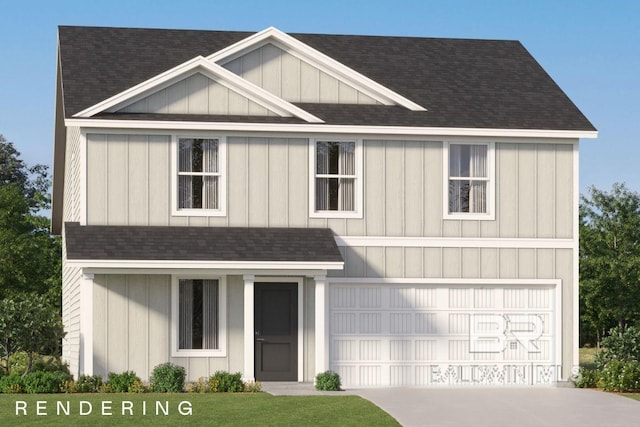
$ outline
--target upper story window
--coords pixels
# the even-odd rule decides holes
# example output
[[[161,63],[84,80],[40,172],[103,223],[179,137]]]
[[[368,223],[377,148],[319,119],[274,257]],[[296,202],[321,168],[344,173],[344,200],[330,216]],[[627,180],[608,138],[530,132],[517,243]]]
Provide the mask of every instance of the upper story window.
[[[185,138],[181,137],[176,140],[174,152],[176,156],[176,170],[174,175],[175,201],[174,215],[224,215],[225,194],[224,169],[225,160],[224,156],[225,148],[224,141],[220,138]]]
[[[493,160],[494,154],[493,143],[478,144],[474,143],[445,143],[445,170],[447,175],[446,179],[445,204],[445,218],[454,219],[495,219],[493,194],[494,180],[494,164]]]
[[[209,278],[205,279],[187,278],[174,278],[172,293],[173,308],[172,313],[172,331],[173,349],[172,353],[175,357],[184,356],[201,356],[205,357],[220,356],[225,355],[226,318],[225,304],[226,292],[224,278]]]
[[[362,217],[362,207],[361,145],[359,141],[340,141],[318,140],[312,143],[311,158],[311,168],[313,172],[310,195],[311,217]]]

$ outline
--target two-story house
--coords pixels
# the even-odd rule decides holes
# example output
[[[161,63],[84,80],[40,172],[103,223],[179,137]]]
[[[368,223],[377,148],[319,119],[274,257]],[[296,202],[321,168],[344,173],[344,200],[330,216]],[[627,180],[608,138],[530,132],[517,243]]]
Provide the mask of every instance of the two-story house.
[[[185,366],[190,381],[218,370],[240,371],[246,380],[313,381],[316,372],[336,370],[346,387],[425,386],[436,384],[538,384],[566,380],[578,362],[578,141],[596,137],[597,131],[518,41],[296,34],[286,34],[272,27],[259,33],[115,28],[59,27],[52,228],[64,237],[63,278],[64,357],[75,375],[133,370],[146,381],[154,366],[168,361]]]

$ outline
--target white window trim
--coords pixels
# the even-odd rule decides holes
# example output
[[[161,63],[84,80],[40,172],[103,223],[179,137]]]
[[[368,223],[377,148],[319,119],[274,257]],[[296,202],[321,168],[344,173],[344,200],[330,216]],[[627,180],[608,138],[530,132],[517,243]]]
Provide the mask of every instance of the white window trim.
[[[192,275],[172,275],[171,300],[171,357],[227,357],[227,299],[226,276]],[[219,349],[179,349],[179,279],[194,280],[218,280],[219,302],[218,325],[219,323],[218,340]]]
[[[226,216],[227,195],[227,170],[227,144],[226,137],[218,135],[181,135],[172,135],[171,140],[171,212],[172,216],[192,216],[215,217],[222,217]],[[219,183],[219,192],[218,196],[219,204],[219,209],[182,209],[178,208],[178,141],[182,138],[207,139],[218,139]]]
[[[309,216],[312,218],[363,218],[363,183],[364,179],[363,172],[363,150],[362,139],[356,138],[336,138],[327,137],[327,138],[309,139]],[[316,146],[317,142],[327,142],[325,141],[336,142],[355,142],[355,211],[315,211],[315,190],[316,168]]]
[[[495,220],[496,201],[495,194],[495,142],[489,142],[463,141],[452,140],[443,142],[443,218],[450,220]],[[460,145],[487,145],[487,176],[486,181],[488,181],[487,188],[487,200],[486,204],[488,213],[450,213],[449,210],[449,147],[451,144]]]

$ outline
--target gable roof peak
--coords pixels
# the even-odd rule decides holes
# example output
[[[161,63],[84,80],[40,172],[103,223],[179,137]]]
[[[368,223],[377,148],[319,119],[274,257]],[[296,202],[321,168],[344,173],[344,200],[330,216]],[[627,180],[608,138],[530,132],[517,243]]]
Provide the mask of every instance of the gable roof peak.
[[[259,32],[255,33],[208,56],[208,60],[223,65],[251,51],[270,43],[302,60],[324,72],[344,82],[384,105],[398,105],[413,111],[428,111],[422,106],[362,74],[275,27],[271,26]]]

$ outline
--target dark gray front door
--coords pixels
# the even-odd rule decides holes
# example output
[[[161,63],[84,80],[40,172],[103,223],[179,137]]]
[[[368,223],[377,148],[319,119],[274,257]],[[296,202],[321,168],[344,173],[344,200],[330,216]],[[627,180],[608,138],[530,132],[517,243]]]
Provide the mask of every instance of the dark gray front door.
[[[257,380],[264,381],[297,381],[297,359],[298,309],[297,283],[265,283],[255,282],[255,289],[254,313],[255,331],[255,375]]]

